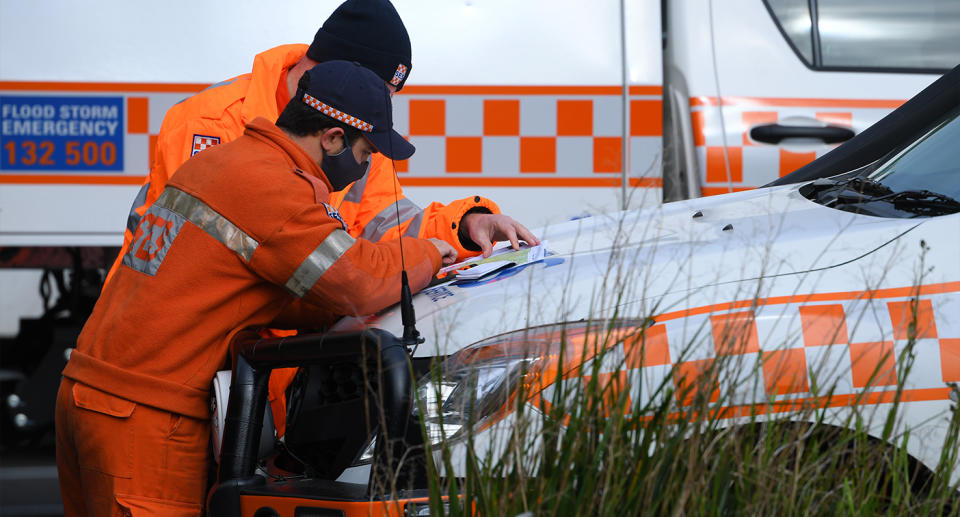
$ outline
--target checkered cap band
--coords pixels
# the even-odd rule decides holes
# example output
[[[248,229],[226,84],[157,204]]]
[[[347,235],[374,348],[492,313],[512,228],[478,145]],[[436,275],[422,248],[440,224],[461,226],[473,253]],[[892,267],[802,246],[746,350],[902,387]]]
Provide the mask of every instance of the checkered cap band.
[[[364,132],[372,132],[374,126],[355,117],[334,108],[322,102],[308,94],[304,93],[303,97],[303,101],[307,104],[313,107],[324,114],[354,127]]]

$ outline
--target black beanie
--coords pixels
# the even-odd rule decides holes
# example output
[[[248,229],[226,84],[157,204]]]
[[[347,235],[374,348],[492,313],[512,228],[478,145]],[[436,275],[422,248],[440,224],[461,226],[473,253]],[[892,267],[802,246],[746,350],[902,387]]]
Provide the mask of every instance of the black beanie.
[[[388,0],[347,0],[333,12],[318,31],[306,54],[308,58],[318,62],[333,60],[354,61],[371,70],[399,91],[409,75],[411,67],[411,47],[407,32],[396,10]]]

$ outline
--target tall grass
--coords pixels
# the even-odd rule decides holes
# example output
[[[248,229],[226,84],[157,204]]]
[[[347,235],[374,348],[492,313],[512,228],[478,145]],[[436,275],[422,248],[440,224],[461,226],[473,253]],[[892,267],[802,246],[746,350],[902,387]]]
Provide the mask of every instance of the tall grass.
[[[892,402],[879,411],[876,405],[863,405],[872,388],[840,407],[831,407],[832,387],[814,387],[813,401],[791,403],[772,398],[762,403],[738,404],[734,390],[719,393],[715,379],[743,366],[732,360],[718,360],[694,379],[680,378],[676,367],[656,386],[645,385],[628,372],[620,346],[627,339],[644,339],[644,330],[626,337],[607,328],[591,328],[587,345],[578,347],[566,342],[560,352],[579,356],[555,361],[545,370],[524,372],[528,381],[517,383],[514,395],[503,401],[510,415],[497,426],[477,431],[471,420],[461,434],[427,447],[427,463],[432,515],[517,515],[527,512],[537,516],[595,515],[959,515],[957,470],[960,415],[954,402],[939,464],[931,471],[914,460],[905,450],[910,431],[899,425],[904,403],[897,388]],[[868,436],[867,428],[883,428],[881,437]],[[739,374],[748,383],[764,376]],[[904,370],[911,368],[910,360],[898,360]],[[417,400],[422,412],[427,401]],[[720,408],[735,406],[736,412]]]
[[[795,340],[799,318],[787,315],[787,305],[763,304],[767,296],[808,294],[819,282],[836,281],[823,266],[838,258],[824,256],[842,240],[853,221],[848,219],[815,259],[791,257],[774,247],[788,223],[772,205],[767,243],[725,262],[710,236],[692,236],[688,244],[670,247],[671,224],[651,223],[649,214],[622,214],[609,229],[610,247],[579,254],[570,244],[566,279],[553,272],[551,291],[528,299],[525,327],[533,322],[562,321],[571,313],[588,319],[563,325],[527,328],[531,342],[524,370],[500,396],[501,412],[476,417],[468,400],[441,440],[425,446],[431,515],[538,516],[595,515],[960,515],[960,388],[952,386],[952,402],[936,401],[936,416],[905,396],[918,342],[918,305],[914,302],[910,337],[884,349],[899,357],[871,358],[877,364],[865,388],[853,388],[848,370],[857,360],[850,345],[834,345],[844,357],[842,364],[827,350],[805,365],[804,390],[770,390],[770,385],[790,385],[794,380],[769,378],[780,351],[798,342],[764,342],[748,362],[736,349],[746,342],[746,329],[733,322],[719,340],[717,327],[699,328],[684,322],[679,356],[671,343],[670,360],[657,375],[646,376],[646,347],[657,315],[684,312],[691,300],[738,300],[739,311],[782,325],[776,335]],[[864,345],[879,328],[869,295],[881,285],[925,285],[932,269],[924,262],[928,249],[922,239],[920,252],[900,240],[882,248],[849,274],[864,274],[863,296],[844,305],[844,339],[830,342]],[[437,391],[415,401],[419,413],[442,414],[440,385],[446,373],[439,367],[430,373]],[[583,261],[604,275],[593,284],[574,277],[573,261]],[[719,276],[710,280],[693,266],[703,246]],[[909,454],[919,444],[941,452],[938,461],[925,456],[926,466]],[[517,314],[506,314],[491,327],[516,326]],[[558,345],[547,352],[539,345],[546,331]],[[564,236],[575,244],[581,236],[579,226]],[[729,240],[727,246],[744,246],[760,239]],[[537,280],[531,272],[527,292],[538,292]],[[543,315],[551,309],[564,316],[552,320]],[[641,360],[627,352],[639,343]],[[741,274],[719,275],[739,265]],[[880,365],[897,365],[893,374]],[[601,223],[588,227],[596,234]],[[435,335],[454,336],[453,330]]]

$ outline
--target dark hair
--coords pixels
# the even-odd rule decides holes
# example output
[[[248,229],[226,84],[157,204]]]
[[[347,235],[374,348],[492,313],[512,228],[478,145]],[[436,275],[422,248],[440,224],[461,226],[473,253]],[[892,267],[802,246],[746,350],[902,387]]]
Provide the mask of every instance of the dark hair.
[[[276,122],[277,126],[296,136],[307,136],[312,135],[319,131],[337,127],[343,129],[346,137],[351,143],[356,142],[361,136],[361,132],[356,128],[326,115],[306,103],[298,96],[290,100],[279,116]],[[306,89],[310,83],[306,73],[299,82],[298,94]]]

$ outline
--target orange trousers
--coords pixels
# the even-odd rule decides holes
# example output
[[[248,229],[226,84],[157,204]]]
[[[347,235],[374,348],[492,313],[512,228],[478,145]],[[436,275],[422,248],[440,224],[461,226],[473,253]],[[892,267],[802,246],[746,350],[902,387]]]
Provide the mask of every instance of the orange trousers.
[[[56,409],[56,455],[65,516],[148,516],[160,515],[173,517],[202,515],[205,498],[210,429],[209,421],[186,417],[133,402],[63,377],[58,394]]]

